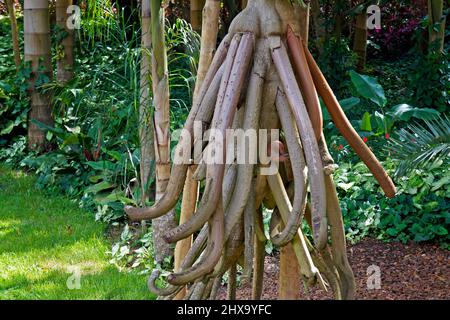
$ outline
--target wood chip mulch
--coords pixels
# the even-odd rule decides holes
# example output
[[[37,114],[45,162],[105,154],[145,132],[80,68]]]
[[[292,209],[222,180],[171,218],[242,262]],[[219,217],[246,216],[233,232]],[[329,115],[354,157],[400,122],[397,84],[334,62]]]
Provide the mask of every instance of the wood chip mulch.
[[[441,249],[438,245],[424,244],[415,244],[387,243],[372,239],[365,239],[364,241],[352,246],[348,250],[349,260],[354,272],[357,286],[356,299],[361,300],[403,300],[450,299],[450,251]],[[268,256],[266,260],[264,284],[264,289],[262,299],[267,300],[273,300],[277,299],[278,274],[279,270],[277,256]],[[368,289],[368,268],[373,265],[379,266],[381,274],[381,289]],[[307,295],[303,292],[302,297],[306,300],[332,299],[332,295],[314,286]],[[237,300],[251,299],[251,286],[247,285],[238,288]],[[226,299],[226,286],[219,290],[219,299]]]

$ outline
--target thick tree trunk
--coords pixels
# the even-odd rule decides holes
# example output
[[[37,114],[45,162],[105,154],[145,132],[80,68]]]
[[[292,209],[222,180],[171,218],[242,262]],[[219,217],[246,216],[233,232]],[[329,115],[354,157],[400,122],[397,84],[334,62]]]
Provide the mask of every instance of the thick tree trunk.
[[[169,102],[169,89],[167,57],[164,34],[164,8],[161,7],[161,0],[151,0],[151,13],[152,45],[153,50],[152,61],[152,76],[154,111],[154,136],[156,172],[156,195],[155,200],[157,201],[164,195],[170,175],[170,125]],[[166,256],[172,256],[173,251],[170,245],[164,241],[163,236],[166,232],[176,226],[175,219],[175,211],[171,210],[169,213],[157,219],[153,220],[153,236],[155,252],[155,260],[161,263]]]
[[[29,148],[37,150],[45,148],[46,132],[30,121],[34,119],[48,125],[53,126],[51,103],[51,97],[49,93],[43,94],[37,91],[35,87],[35,82],[41,74],[46,75],[50,80],[52,76],[50,31],[49,16],[49,5],[48,0],[26,0],[24,4],[24,45],[25,61],[31,63],[32,74],[29,83],[29,91],[31,99],[31,109],[29,113],[28,134],[28,144]]]
[[[436,41],[439,41],[439,45],[438,47],[441,52],[444,50],[445,28],[446,22],[446,18],[443,14],[444,0],[428,0],[428,15],[430,20],[429,35],[429,43],[431,47]],[[438,30],[435,30],[434,25],[439,24]]]
[[[216,50],[217,37],[219,25],[220,0],[207,0],[203,10],[202,33],[199,66],[193,99],[195,104],[198,98],[199,92],[211,63],[213,57]],[[198,182],[193,179],[193,173],[194,167],[190,167],[188,171],[184,187],[180,217],[180,225],[187,220],[195,213],[198,194]],[[189,250],[192,242],[192,236],[178,242],[175,251],[175,269],[176,271]],[[186,290],[182,290],[178,296],[177,294],[177,299],[183,299]]]
[[[61,39],[59,45],[62,47],[57,60],[57,80],[60,82],[65,83],[73,78],[73,70],[74,58],[73,53],[74,41],[73,30],[67,26],[67,19],[71,16],[67,12],[68,7],[73,4],[73,0],[56,0],[56,23],[59,28],[67,33],[65,37]]]
[[[356,17],[355,33],[354,40],[353,50],[357,56],[357,66],[358,70],[363,70],[365,66],[366,61],[367,49],[367,14],[365,10],[363,12],[358,14]]]
[[[140,170],[141,198],[141,204],[144,205],[149,195],[149,180],[152,173],[150,172],[151,166],[155,156],[154,152],[153,125],[152,114],[151,110],[152,106],[152,101],[150,84],[151,72],[151,45],[152,41],[151,34],[151,19],[150,4],[151,0],[142,0],[142,28],[141,51],[140,89],[139,125],[140,155],[141,153]]]
[[[192,27],[196,32],[201,33],[202,25],[202,14],[203,8],[205,4],[205,0],[191,0],[190,3],[191,8],[190,12],[190,18]]]
[[[6,0],[9,14],[11,23],[11,30],[13,45],[14,59],[17,70],[20,66],[21,62],[20,50],[19,45],[18,34],[18,30],[16,16],[14,2],[13,0]]]

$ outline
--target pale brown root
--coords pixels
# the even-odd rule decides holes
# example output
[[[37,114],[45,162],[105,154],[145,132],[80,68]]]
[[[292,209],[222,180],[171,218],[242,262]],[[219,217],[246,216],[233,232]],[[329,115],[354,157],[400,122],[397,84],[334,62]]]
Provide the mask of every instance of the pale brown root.
[[[322,112],[318,96],[314,86],[314,83],[308,66],[305,54],[300,41],[294,33],[290,25],[288,25],[287,42],[289,53],[298,83],[302,93],[314,131],[317,141],[319,141],[321,137],[323,129],[323,119]]]
[[[247,204],[244,211],[244,241],[245,245],[244,254],[244,264],[243,273],[241,279],[243,283],[247,283],[251,278],[252,274],[254,251],[255,229],[256,219],[255,186],[256,182],[254,178]]]
[[[308,283],[313,283],[317,279],[318,271],[312,260],[308,249],[306,245],[302,230],[299,228],[295,236],[292,241],[293,246],[302,275],[307,279]],[[272,176],[267,176],[268,182],[277,202],[277,206],[281,215],[283,222],[287,222],[289,219],[289,214],[292,210],[292,207],[289,198],[285,189],[281,178],[279,174]]]
[[[237,277],[237,265],[235,262],[229,269],[228,273],[228,277],[227,296],[227,300],[236,300]]]
[[[184,258],[179,269],[180,271],[191,267],[199,256],[206,243],[208,234],[208,226],[205,225],[196,238],[194,242]],[[183,290],[184,286],[174,286],[170,284],[165,288],[161,289],[157,287],[155,282],[159,276],[159,272],[156,268],[152,273],[148,280],[148,286],[150,291],[161,297],[165,296],[169,299],[178,298],[180,299],[184,297],[178,295],[181,290]]]
[[[131,221],[139,221],[157,218],[169,212],[176,204],[183,188],[188,166],[187,164],[173,164],[171,174],[164,194],[155,205],[149,208],[138,208],[127,206],[123,208]],[[183,154],[191,151],[192,141],[194,126],[194,122],[204,98],[214,78],[228,53],[229,42],[228,38],[224,39],[219,47],[202,85],[198,99],[191,110],[185,124],[184,129],[189,132],[191,141],[181,138],[176,149],[176,154]]]
[[[295,191],[292,208],[292,212],[290,212],[289,217],[282,232],[272,237],[271,239],[274,245],[281,247],[290,242],[297,233],[297,231],[301,225],[304,210],[306,202],[306,192],[307,194],[305,168],[306,165],[304,157],[299,134],[294,122],[293,117],[286,100],[282,92],[278,92],[276,101],[276,105],[281,124],[285,135],[294,177],[294,187]]]
[[[172,274],[168,276],[168,282],[174,285],[184,285],[208,274],[212,271],[218,262],[221,256],[224,240],[224,212],[221,201],[219,201],[217,209],[211,218],[209,223],[210,227],[210,233],[208,237],[208,245],[204,253],[204,259],[189,269],[181,271],[182,272]]]
[[[265,251],[265,247],[266,241],[261,241],[256,237],[254,245],[255,246],[254,253],[253,267],[252,296],[252,300],[260,300],[263,290],[264,271]],[[262,214],[260,213],[256,222],[262,229],[263,227]]]
[[[175,286],[169,285],[165,288],[158,288],[155,283],[157,279],[158,279],[160,275],[160,271],[158,269],[154,269],[148,279],[147,284],[149,290],[153,293],[159,296],[168,296],[173,294],[180,288],[179,286]]]
[[[206,163],[202,161],[202,162],[199,163],[193,175],[193,179],[200,182],[206,179],[206,175],[207,167]]]
[[[201,300],[206,300],[210,297],[215,280],[215,278],[208,278],[207,281],[205,289],[203,294]]]
[[[215,134],[210,140],[210,144],[214,148],[212,152],[219,152],[222,163],[208,165],[205,190],[198,209],[191,219],[185,223],[167,232],[164,238],[166,241],[172,243],[185,238],[197,231],[211,216],[216,208],[222,192],[222,183],[224,175],[225,150],[226,142],[225,144],[226,131],[231,125],[236,112],[240,94],[250,63],[252,57],[254,37],[250,34],[244,34],[240,40],[240,35],[235,36],[230,47],[230,53],[235,44],[239,46],[234,57],[227,58],[227,67],[225,70],[223,78],[227,76],[228,65],[232,67],[228,81],[223,80],[223,84],[227,82],[224,96],[223,105],[219,94],[216,106],[216,112],[221,111],[221,117],[217,117],[217,124],[212,124],[220,133],[216,138]],[[219,141],[214,140],[217,138]]]
[[[298,86],[284,45],[279,37],[273,37],[271,42],[272,56],[275,65],[285,92],[286,98],[279,94],[280,99],[287,99],[289,105],[296,121],[304,151],[308,168],[308,173],[311,197],[312,216],[313,228],[313,236],[316,247],[320,249],[324,248],[327,242],[326,200],[323,167],[319,152],[318,143],[314,136],[314,132],[299,88]]]
[[[191,289],[192,291],[192,293],[188,300],[192,300],[195,301],[197,300],[201,300],[204,294],[204,292],[206,288],[207,282],[206,284],[203,280],[199,280],[201,281],[196,282]]]
[[[222,189],[223,205],[224,208],[227,208],[231,199],[235,186],[237,171],[237,165],[236,163],[232,163],[226,167],[226,169],[222,185]]]
[[[220,261],[216,266],[212,276],[217,276],[222,275],[230,268],[232,264],[236,263],[242,255],[245,246],[244,241],[244,224],[243,217],[235,224],[235,225],[231,232],[231,234],[227,241]]]
[[[366,144],[362,140],[349,121],[342,109],[331,88],[305,44],[303,46],[311,73],[317,90],[322,98],[333,121],[340,132],[359,157],[366,165],[379,183],[384,192],[387,197],[392,198],[396,195],[396,187],[375,156]]]
[[[259,118],[261,110],[262,99],[264,80],[264,76],[266,71],[267,47],[264,41],[260,41],[257,46],[252,70],[250,76],[248,91],[245,104],[243,127],[244,132],[250,129],[258,129]],[[242,215],[249,196],[251,183],[253,174],[254,164],[245,162],[245,164],[239,164],[236,177],[236,186],[226,211],[227,218],[225,224],[225,239],[228,239],[231,231]],[[250,152],[249,156],[253,156]]]
[[[332,176],[326,176],[325,178],[327,194],[327,213],[331,231],[331,245],[333,261],[339,273],[342,287],[342,298],[345,299],[350,300],[354,299],[356,286],[353,272],[348,261],[346,250],[346,242],[343,222],[342,217],[342,213],[340,208],[335,186],[333,181]]]
[[[305,238],[308,250],[310,251],[312,259],[314,263],[323,275],[327,281],[333,292],[334,296],[336,300],[342,300],[342,295],[341,284],[337,270],[334,264],[330,259],[330,254],[328,245],[323,249],[319,253],[317,249],[309,242],[308,238]],[[312,227],[311,220],[311,215],[310,206],[307,204],[305,211],[305,219],[310,227]]]
[[[220,288],[222,279],[222,276],[219,276],[215,278],[214,281],[211,291],[211,293],[209,299],[210,300],[215,300],[217,296],[217,294]]]

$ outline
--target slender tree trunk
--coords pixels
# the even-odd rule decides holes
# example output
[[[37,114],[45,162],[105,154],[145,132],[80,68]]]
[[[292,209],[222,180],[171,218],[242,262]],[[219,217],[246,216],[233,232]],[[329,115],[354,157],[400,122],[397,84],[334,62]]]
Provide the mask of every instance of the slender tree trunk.
[[[428,15],[430,20],[429,35],[429,42],[430,46],[439,40],[439,49],[441,52],[444,50],[445,28],[446,22],[446,18],[443,14],[444,0],[428,0]],[[438,30],[434,29],[435,24],[439,24]]]
[[[203,8],[205,4],[205,0],[191,0],[190,3],[191,8],[190,13],[191,24],[193,29],[194,30],[199,33],[201,32],[202,24],[202,14]]]
[[[37,150],[45,148],[46,136],[46,132],[30,121],[34,119],[48,125],[53,126],[51,102],[51,97],[49,93],[44,94],[35,89],[35,82],[40,76],[44,75],[51,79],[52,77],[51,52],[50,28],[49,17],[49,5],[48,0],[26,0],[24,4],[24,45],[25,61],[30,63],[32,72],[29,82],[29,91],[31,99],[31,109],[29,113],[28,134],[28,142],[29,148]]]
[[[11,23],[11,30],[13,45],[14,59],[17,70],[20,66],[21,62],[20,50],[19,45],[18,34],[18,30],[16,16],[14,2],[13,0],[6,0],[9,14]]]
[[[367,14],[364,9],[363,12],[359,13],[356,17],[355,33],[354,40],[353,50],[357,56],[357,66],[358,70],[363,70],[365,66],[366,61],[367,49],[367,36],[368,38],[367,29]]]
[[[73,78],[73,71],[74,57],[73,53],[74,41],[74,35],[73,37],[74,30],[67,27],[67,19],[71,16],[67,12],[68,7],[73,4],[73,0],[57,0],[55,10],[56,8],[56,23],[60,30],[65,30],[66,36],[62,39],[61,39],[59,44],[62,48],[57,60],[57,80],[62,83],[65,83],[69,81]]]
[[[151,17],[150,4],[151,0],[142,0],[142,28],[141,51],[140,89],[139,125],[140,153],[141,153],[140,170],[141,198],[141,204],[144,205],[149,196],[149,181],[151,173],[150,171],[152,163],[155,159],[154,148],[152,112],[151,113],[152,103],[151,90],[150,86],[151,72],[151,45],[152,41],[151,34]]]
[[[154,136],[156,171],[156,202],[162,197],[166,189],[170,174],[170,125],[169,102],[169,89],[167,57],[164,34],[164,9],[161,5],[162,0],[151,0],[151,14],[152,46],[153,50],[152,61],[152,78],[154,110]],[[162,262],[165,257],[173,255],[173,251],[170,245],[164,241],[162,236],[169,230],[176,226],[175,219],[175,212],[173,209],[171,212],[157,219],[153,220],[153,236],[155,252],[155,261]]]
[[[216,49],[217,37],[219,25],[220,4],[220,0],[207,0],[204,7],[203,11],[202,32],[200,54],[199,66],[193,99],[195,104],[198,97],[198,93],[203,82],[210,65]],[[188,169],[186,181],[184,187],[181,211],[180,216],[180,224],[189,219],[195,212],[198,194],[198,182],[192,178],[194,169],[194,165]],[[175,271],[179,268],[181,262],[191,247],[192,236],[177,243],[175,251]],[[177,297],[177,299],[182,299],[186,293],[184,289]]]
[[[204,32],[202,32],[200,52],[199,66],[197,74],[197,78],[194,93],[194,99],[195,99],[199,91],[208,70],[216,49],[217,39],[219,27],[220,4],[220,0],[207,0],[204,7],[203,14],[203,26]]]

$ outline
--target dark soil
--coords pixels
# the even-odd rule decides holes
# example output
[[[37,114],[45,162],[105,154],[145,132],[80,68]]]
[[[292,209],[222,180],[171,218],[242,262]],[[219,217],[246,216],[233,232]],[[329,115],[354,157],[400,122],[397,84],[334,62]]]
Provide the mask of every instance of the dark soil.
[[[438,299],[450,299],[450,251],[444,250],[435,245],[423,244],[416,244],[386,243],[371,239],[367,239],[348,248],[349,259],[355,275],[357,287],[356,298],[362,300],[385,300]],[[267,256],[266,260],[264,284],[264,289],[262,299],[267,300],[273,300],[277,299],[278,274],[279,270],[277,256]],[[370,265],[375,265],[379,267],[381,272],[381,288],[369,290],[367,284],[367,270]],[[308,294],[301,293],[305,300],[331,299],[333,294],[325,292],[317,287],[310,289]],[[237,299],[251,299],[251,287],[247,285],[237,289]],[[227,287],[223,286],[219,294],[219,299],[225,299]]]

